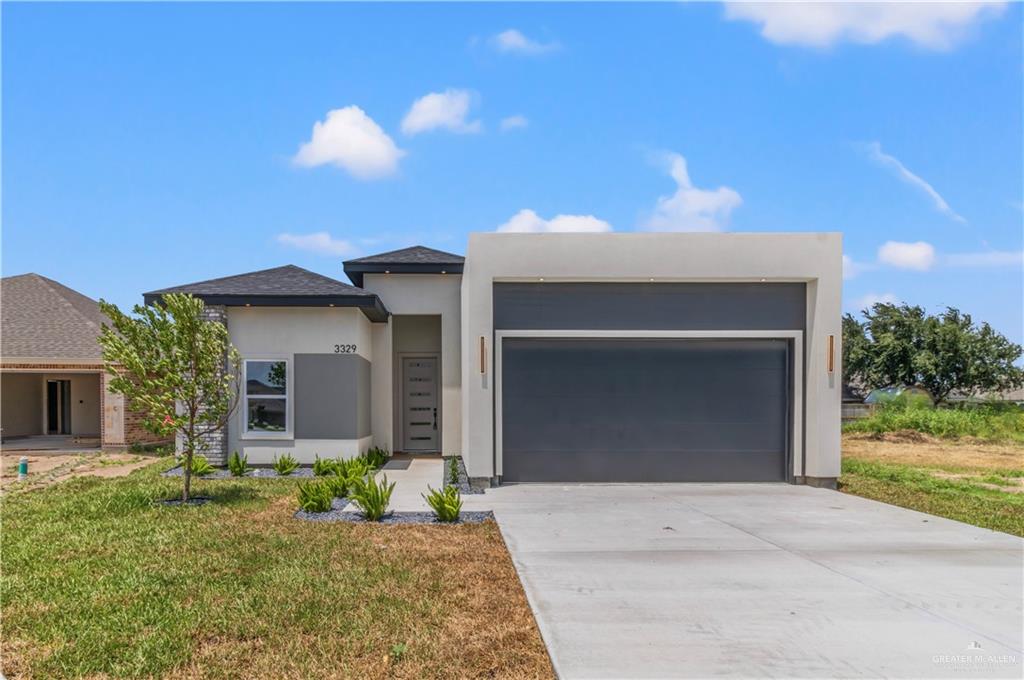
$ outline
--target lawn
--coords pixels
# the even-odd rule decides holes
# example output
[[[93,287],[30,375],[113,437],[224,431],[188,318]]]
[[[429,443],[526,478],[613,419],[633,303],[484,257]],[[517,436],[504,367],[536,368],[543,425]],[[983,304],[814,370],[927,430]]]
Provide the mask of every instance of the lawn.
[[[158,476],[172,464],[168,459],[118,479],[79,478],[38,490],[8,493],[2,500],[3,542],[0,599],[2,606],[2,671],[6,678],[96,676],[131,677],[552,677],[552,668],[510,559],[495,523],[446,527],[321,524],[295,520],[295,480],[249,479],[195,482],[194,494],[213,496],[216,502],[199,507],[159,507],[152,500],[177,495],[181,481]]]
[[[879,434],[866,434],[848,431],[843,438],[843,459],[840,489],[845,492],[1024,537],[1024,445],[1012,442],[986,442],[964,438],[942,439],[913,431]]]

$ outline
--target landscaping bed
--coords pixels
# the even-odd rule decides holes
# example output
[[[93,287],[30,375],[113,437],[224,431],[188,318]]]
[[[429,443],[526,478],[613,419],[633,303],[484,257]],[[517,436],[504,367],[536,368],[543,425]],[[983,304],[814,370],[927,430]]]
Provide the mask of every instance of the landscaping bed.
[[[462,456],[444,457],[443,474],[440,486],[455,486],[462,495],[474,495],[485,494],[485,489],[471,486]],[[458,484],[452,484],[450,469],[452,458],[454,458],[458,467]]]
[[[270,467],[252,467],[241,477],[250,478],[301,478],[305,479],[314,478],[312,467],[299,467],[287,475],[282,475]],[[202,475],[194,475],[192,479],[223,479],[237,478],[228,469],[216,468],[213,472]],[[184,469],[182,465],[178,465],[163,473],[164,477],[184,477]]]
[[[432,524],[446,526],[461,524],[478,524],[493,518],[493,513],[489,511],[460,511],[459,519],[454,522],[441,522],[433,512],[393,511],[384,515],[377,523],[386,525],[405,524]],[[320,522],[334,522],[365,523],[369,522],[360,511],[345,511],[350,502],[347,498],[334,499],[331,510],[326,512],[308,512],[300,510],[295,513],[296,518],[309,521]]]
[[[446,527],[295,520],[296,484],[277,478],[194,479],[193,494],[213,500],[197,507],[158,505],[155,501],[180,496],[181,478],[162,476],[174,463],[168,459],[118,479],[81,478],[4,499],[4,550],[0,594],[4,614],[2,672],[5,677],[367,677],[553,677],[551,665],[496,523],[462,523]]]

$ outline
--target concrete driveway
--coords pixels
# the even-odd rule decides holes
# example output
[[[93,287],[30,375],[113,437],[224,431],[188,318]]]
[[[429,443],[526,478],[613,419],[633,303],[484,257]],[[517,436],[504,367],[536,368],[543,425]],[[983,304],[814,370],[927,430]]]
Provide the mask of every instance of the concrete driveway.
[[[491,490],[484,496],[466,497],[466,509],[493,508],[559,675],[564,678],[713,677],[1022,677],[1022,539],[824,489],[786,485],[669,485],[514,485]]]

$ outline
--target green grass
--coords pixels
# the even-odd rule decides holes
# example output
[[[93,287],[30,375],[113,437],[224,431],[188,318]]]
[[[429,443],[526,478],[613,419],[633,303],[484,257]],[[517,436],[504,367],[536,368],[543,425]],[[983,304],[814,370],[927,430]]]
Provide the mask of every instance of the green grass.
[[[906,430],[917,431],[937,437],[953,439],[967,437],[996,442],[1024,442],[1024,409],[999,409],[982,406],[971,408],[925,408],[895,404],[881,406],[869,417],[844,424],[844,432],[853,432],[878,434]]]
[[[181,479],[158,476],[175,462],[167,459],[118,479],[80,478],[39,490],[6,494],[3,503],[3,568],[0,577],[0,605],[3,609],[3,673],[8,677],[209,677],[438,676],[460,667],[467,675],[550,676],[550,665],[495,524],[449,527],[318,524],[294,519],[296,481],[267,479],[193,480],[193,494],[214,497],[214,502],[198,507],[157,506],[154,499],[179,497]],[[399,659],[390,653],[396,644],[405,650]]]
[[[1021,470],[987,471],[975,477],[950,479],[937,474],[938,470],[891,463],[883,463],[847,458],[843,460],[840,489],[845,492],[1015,535],[1024,536],[1024,495],[983,486],[989,484],[1008,485],[1012,479],[1020,476]]]

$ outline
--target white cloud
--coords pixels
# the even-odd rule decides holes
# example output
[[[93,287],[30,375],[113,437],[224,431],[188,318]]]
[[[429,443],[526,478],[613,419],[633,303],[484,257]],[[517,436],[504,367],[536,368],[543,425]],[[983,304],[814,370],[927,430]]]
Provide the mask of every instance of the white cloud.
[[[931,244],[921,241],[909,243],[905,242],[888,241],[881,246],[878,251],[878,261],[883,264],[902,269],[908,269],[918,271],[928,271],[936,261],[935,250]]]
[[[887,292],[885,293],[868,293],[854,302],[854,308],[859,311],[872,308],[876,303],[893,304],[898,304],[899,300],[895,294]]]
[[[855,261],[845,253],[842,257],[843,271],[843,277],[846,281],[852,279],[867,271],[870,271],[876,268],[875,264]]]
[[[713,190],[701,189],[693,186],[688,173],[686,159],[678,153],[669,153],[664,156],[671,176],[677,184],[677,190],[673,195],[660,197],[653,212],[641,226],[650,231],[719,231],[725,228],[732,210],[743,203],[739,193],[728,187],[720,187]]]
[[[534,56],[558,50],[560,46],[557,42],[541,42],[529,38],[516,29],[508,29],[494,36],[490,41],[498,52]]]
[[[356,106],[350,106],[329,111],[325,120],[314,124],[310,141],[303,143],[292,160],[297,166],[310,167],[331,164],[344,169],[358,179],[374,179],[394,174],[397,170],[399,160],[405,154],[392,140],[363,110]]]
[[[502,232],[539,233],[573,232],[577,233],[588,232],[609,232],[613,229],[610,224],[591,215],[558,215],[549,220],[544,219],[531,209],[523,209],[506,222],[498,227],[495,231]]]
[[[1007,3],[1001,1],[975,2],[726,2],[725,16],[729,19],[751,21],[761,26],[761,36],[774,43],[816,47],[828,47],[843,41],[865,44],[873,44],[895,37],[902,37],[921,47],[936,50],[949,49],[967,34],[974,24],[982,19],[1001,14]]]
[[[277,242],[298,249],[331,256],[347,255],[353,251],[352,245],[347,241],[336,239],[326,232],[314,232],[316,233],[302,234],[282,233],[277,236]]]
[[[984,252],[951,254],[941,257],[942,263],[952,267],[987,268],[1010,267],[1019,267],[1024,266],[1024,251],[988,251]]]
[[[503,131],[510,131],[510,130],[526,128],[528,126],[529,122],[525,116],[517,114],[503,118],[500,123],[500,129]]]
[[[466,121],[473,98],[468,90],[449,89],[444,92],[430,93],[416,100],[401,122],[401,129],[407,136],[442,128],[456,133],[475,133],[481,131],[482,125],[479,120]]]
[[[895,171],[900,178],[907,183],[919,189],[929,196],[938,210],[954,220],[962,223],[966,223],[965,219],[950,208],[948,204],[932,185],[906,168],[897,158],[883,152],[879,142],[869,142],[866,146],[869,157],[873,160]]]

